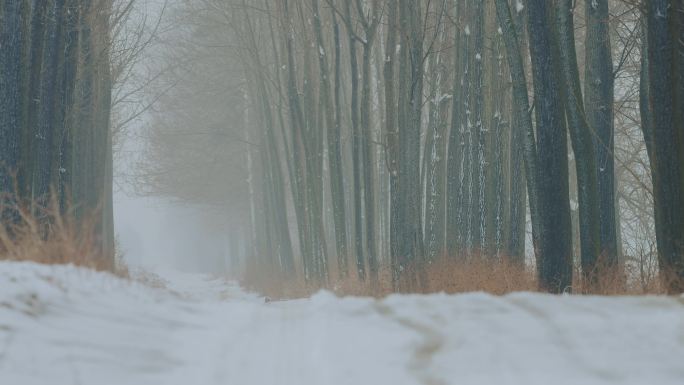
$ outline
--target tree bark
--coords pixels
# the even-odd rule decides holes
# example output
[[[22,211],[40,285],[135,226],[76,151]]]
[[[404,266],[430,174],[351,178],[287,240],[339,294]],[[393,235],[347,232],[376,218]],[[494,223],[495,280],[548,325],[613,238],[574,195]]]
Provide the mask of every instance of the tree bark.
[[[684,156],[681,133],[684,128],[682,105],[682,60],[681,56],[682,6],[681,1],[671,0],[654,0],[647,2],[648,50],[648,104],[651,120],[645,124],[652,130],[650,137],[645,140],[651,140],[652,170],[656,233],[661,276],[666,289],[672,294],[684,292],[684,198],[682,192],[682,160]]]
[[[599,256],[600,240],[600,217],[594,142],[586,119],[576,55],[573,16],[572,11],[573,7],[572,0],[555,0],[554,6],[556,14],[557,37],[559,46],[562,80],[562,93],[565,106],[565,115],[568,123],[570,135],[575,156],[578,192],[579,214],[579,227],[581,247],[581,257],[582,271],[585,282],[585,289],[590,290],[597,282],[599,276],[597,262]]]
[[[528,0],[528,16],[529,44],[534,82],[538,161],[545,166],[538,168],[539,247],[537,265],[540,288],[555,293],[565,292],[572,286],[573,257],[571,236],[572,232],[570,217],[567,148],[567,135],[561,102],[560,83],[556,76],[560,64],[553,43],[553,31],[550,25],[550,4],[545,0]]]
[[[602,0],[596,1],[586,0],[585,9],[587,24],[585,47],[585,108],[588,126],[593,134],[594,144],[596,154],[600,218],[600,249],[601,261],[609,267],[617,267],[618,259],[617,227],[616,214],[614,148],[614,81],[612,52],[609,21],[609,9],[608,0]]]
[[[513,137],[519,137],[522,145],[522,154],[524,161],[525,175],[532,222],[534,254],[540,259],[538,252],[541,246],[539,241],[540,231],[539,199],[538,195],[539,189],[537,158],[537,149],[533,124],[530,113],[529,97],[520,40],[513,21],[510,8],[506,0],[496,0],[497,15],[501,25],[507,53],[507,58],[513,83],[513,113],[515,121],[520,123],[514,130],[519,133],[514,132]],[[513,143],[519,142],[513,139]],[[520,262],[520,256],[516,259]]]

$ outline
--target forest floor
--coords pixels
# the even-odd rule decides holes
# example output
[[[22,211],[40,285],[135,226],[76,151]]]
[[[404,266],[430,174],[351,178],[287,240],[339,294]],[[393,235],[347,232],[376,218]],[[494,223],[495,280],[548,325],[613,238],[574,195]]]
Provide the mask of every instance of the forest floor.
[[[142,384],[175,385],[228,385],[425,384],[681,384],[684,373],[684,297],[561,297],[523,293],[499,297],[482,294],[410,296],[391,296],[383,300],[360,298],[338,298],[324,291],[308,299],[274,302],[244,292],[230,282],[199,275],[161,272],[164,282],[147,279],[145,283],[72,267],[0,262],[0,385]]]

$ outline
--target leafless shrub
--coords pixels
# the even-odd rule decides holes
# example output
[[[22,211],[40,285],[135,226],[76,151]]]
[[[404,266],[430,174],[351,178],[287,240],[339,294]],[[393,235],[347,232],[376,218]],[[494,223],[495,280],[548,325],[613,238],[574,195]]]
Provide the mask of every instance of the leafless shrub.
[[[71,209],[63,210],[56,199],[52,199],[45,208],[36,203],[26,204],[17,204],[4,198],[5,203],[0,208],[3,218],[0,228],[0,260],[15,261],[30,261],[43,264],[71,264],[92,269],[111,272],[121,276],[127,276],[127,270],[124,266],[115,264],[115,259],[104,250],[98,234],[99,218],[99,211],[81,215],[77,217]]]

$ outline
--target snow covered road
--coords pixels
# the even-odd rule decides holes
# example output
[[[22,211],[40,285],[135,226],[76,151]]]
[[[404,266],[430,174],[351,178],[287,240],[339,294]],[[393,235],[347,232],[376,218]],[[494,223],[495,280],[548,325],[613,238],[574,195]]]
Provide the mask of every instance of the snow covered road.
[[[647,297],[622,298],[558,297],[522,293],[499,298],[483,294],[458,295],[392,296],[382,301],[354,298],[340,299],[323,292],[310,299],[268,303],[225,282],[201,276],[166,273],[169,290],[156,289],[100,273],[68,267],[39,266],[34,264],[0,262],[0,385],[130,384],[181,385],[228,385],[425,384],[684,384],[684,298]]]

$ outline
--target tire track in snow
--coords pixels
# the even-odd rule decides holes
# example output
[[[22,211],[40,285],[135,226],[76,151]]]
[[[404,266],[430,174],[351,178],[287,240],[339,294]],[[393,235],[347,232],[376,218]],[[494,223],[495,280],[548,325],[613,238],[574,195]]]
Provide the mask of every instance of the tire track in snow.
[[[507,302],[531,315],[537,322],[541,330],[543,328],[555,337],[555,342],[559,344],[563,349],[559,349],[566,358],[568,363],[572,363],[577,366],[579,370],[592,373],[596,377],[603,381],[614,382],[618,383],[624,381],[624,377],[617,372],[605,369],[593,362],[580,351],[579,352],[575,341],[568,337],[564,329],[549,313],[539,306],[521,298],[508,298]]]
[[[444,336],[431,327],[409,318],[398,315],[392,307],[381,301],[375,301],[374,306],[375,310],[381,315],[397,323],[403,327],[407,328],[417,333],[422,339],[419,345],[415,348],[412,356],[413,360],[409,365],[410,371],[414,373],[418,379],[422,383],[426,385],[447,385],[446,381],[436,376],[429,371],[434,357],[444,346]]]

